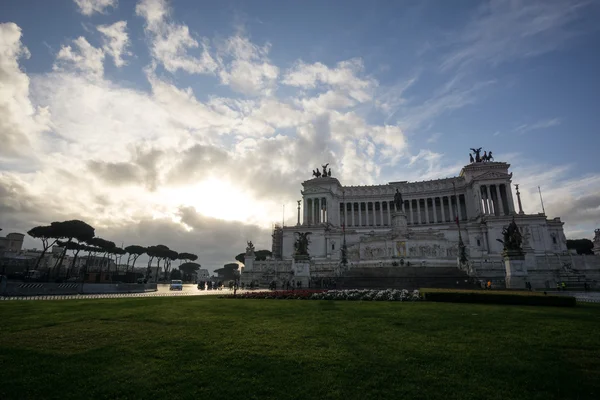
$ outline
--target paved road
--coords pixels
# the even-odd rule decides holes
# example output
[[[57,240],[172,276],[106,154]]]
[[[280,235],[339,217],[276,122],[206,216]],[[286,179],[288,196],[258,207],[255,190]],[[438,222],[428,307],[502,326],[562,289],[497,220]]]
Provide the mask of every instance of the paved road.
[[[168,283],[164,285],[157,285],[158,290],[144,293],[129,293],[107,294],[68,295],[27,296],[17,297],[4,297],[0,296],[0,301],[37,300],[55,300],[78,299],[91,299],[114,298],[141,297],[158,297],[181,296],[215,295],[224,294],[231,294],[234,292],[228,289],[203,291],[197,289],[196,285],[192,284],[186,284],[182,291],[170,291]],[[574,296],[580,302],[600,303],[600,292],[570,292],[549,292],[549,294],[558,295]],[[238,290],[237,293],[242,293],[247,291]]]
[[[142,293],[128,293],[106,294],[65,295],[26,296],[12,297],[6,297],[0,296],[0,301],[34,300],[56,300],[79,299],[91,299],[114,298],[143,297],[167,297],[208,295],[231,294],[234,292],[228,289],[216,290],[198,290],[196,285],[192,284],[186,284],[182,291],[173,291],[169,290],[169,284],[157,285],[157,291],[153,291]],[[237,293],[241,293],[246,291],[237,290]]]

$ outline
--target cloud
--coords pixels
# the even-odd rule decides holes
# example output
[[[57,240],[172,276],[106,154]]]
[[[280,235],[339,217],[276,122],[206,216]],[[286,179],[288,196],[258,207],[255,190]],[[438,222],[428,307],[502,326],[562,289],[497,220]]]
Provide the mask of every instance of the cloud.
[[[105,55],[102,49],[93,47],[84,37],[80,36],[72,42],[76,46],[74,50],[70,45],[66,46],[62,46],[56,57],[56,61],[53,67],[56,71],[72,70],[80,72],[89,77],[97,79],[102,77],[104,72],[103,62]]]
[[[557,118],[542,120],[536,122],[532,124],[524,124],[517,127],[514,131],[518,133],[524,133],[535,130],[545,129],[553,127],[560,125],[561,120]]]
[[[497,65],[511,60],[536,56],[558,49],[575,36],[580,33],[573,28],[593,2],[585,0],[566,1],[558,0],[537,0],[533,1],[513,0],[493,0],[482,4],[461,32],[452,32],[444,46],[449,50],[444,57],[440,68],[444,70],[466,67],[474,63],[484,63],[490,65]]]
[[[227,39],[221,46],[219,53],[219,60],[221,67],[219,74],[222,83],[228,85],[234,90],[241,93],[249,95],[270,94],[274,86],[279,74],[279,68],[269,62],[268,56],[270,45],[268,44],[262,47],[257,46],[250,42],[249,39],[239,35],[235,35]],[[229,59],[230,63],[225,62]]]
[[[366,77],[362,78],[358,76],[363,72],[364,66],[361,59],[355,58],[350,60],[339,62],[335,68],[330,68],[320,62],[309,64],[299,61],[294,67],[287,71],[282,81],[283,84],[306,89],[315,89],[320,84],[339,90],[350,97],[359,102],[365,102],[371,100],[373,95],[372,91],[378,85],[374,79]]]
[[[127,21],[119,21],[111,25],[101,25],[97,26],[97,30],[103,35],[103,47],[104,52],[112,56],[115,66],[120,67],[127,64],[122,57],[125,55],[131,55],[133,54],[126,50],[130,43],[126,30],[127,28]]]
[[[118,4],[118,0],[74,0],[74,1],[78,7],[80,13],[87,16],[90,16],[95,13],[104,13],[108,7],[117,8]]]
[[[441,132],[437,132],[433,134],[427,139],[427,143],[436,143],[442,135],[442,133]]]
[[[146,20],[146,32],[149,38],[152,55],[155,61],[162,64],[168,72],[174,73],[180,69],[188,73],[209,74],[214,73],[218,65],[210,54],[208,47],[208,41],[205,39],[200,43],[190,35],[188,25],[178,24],[170,20],[170,12],[166,0],[141,0],[136,6],[136,14]],[[200,57],[190,55],[188,51],[202,47]]]
[[[514,175],[513,182],[519,184],[524,212],[530,214],[541,213],[542,209],[538,187],[541,187],[545,211],[549,218],[560,217],[565,224],[564,226],[566,237],[575,238],[583,231],[587,232],[585,237],[591,237],[600,220],[600,199],[597,194],[600,190],[600,176],[596,174],[583,175],[575,174],[573,165],[557,165],[533,164],[524,159],[524,155],[514,153],[512,157],[520,161],[511,168]],[[513,197],[517,206],[515,189],[513,187]],[[499,155],[497,159],[507,159],[504,155]]]
[[[486,89],[495,84],[495,80],[482,81],[478,81],[471,83],[461,83],[458,78],[454,78],[446,83],[443,87],[437,90],[428,98],[424,101],[416,104],[412,102],[398,108],[392,113],[397,119],[397,124],[402,127],[405,131],[415,132],[427,124],[431,124],[436,118],[446,113],[477,103],[484,95],[481,93]]]
[[[18,63],[20,59],[29,58],[30,54],[28,50],[21,42],[21,30],[15,23],[2,23],[0,27],[0,143],[0,161],[9,160],[27,160],[28,164],[35,155],[39,134],[48,128],[49,113],[46,108],[35,108],[29,98],[30,81],[28,76],[21,70]]]

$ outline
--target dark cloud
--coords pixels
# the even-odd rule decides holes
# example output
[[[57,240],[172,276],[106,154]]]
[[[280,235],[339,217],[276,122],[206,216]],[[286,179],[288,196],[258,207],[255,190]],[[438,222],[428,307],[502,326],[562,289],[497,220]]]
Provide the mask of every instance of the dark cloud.
[[[166,184],[182,184],[200,181],[206,176],[223,168],[228,169],[231,163],[229,154],[225,151],[216,147],[207,145],[197,144],[186,149],[171,156],[176,160],[175,164],[168,173],[166,179]]]
[[[144,246],[163,244],[178,252],[190,252],[199,255],[198,262],[206,268],[213,270],[228,262],[235,262],[234,257],[245,250],[247,240],[252,240],[260,250],[265,248],[270,250],[271,246],[270,238],[271,232],[258,226],[208,217],[198,213],[192,207],[183,207],[178,210],[181,222],[193,229],[188,231],[185,226],[168,218],[153,219],[145,218],[133,223],[129,223],[100,230],[99,234],[118,243],[124,242],[126,246],[130,244],[138,244]],[[140,262],[147,262],[147,259],[141,258]]]
[[[87,163],[88,169],[91,173],[95,174],[105,182],[109,184],[115,185],[139,183],[141,180],[141,171],[139,167],[128,162],[108,163],[92,160]]]
[[[566,222],[570,227],[580,224],[589,224],[594,225],[600,222],[600,194],[596,193],[585,195],[580,197],[561,202],[548,202],[547,207],[548,214],[553,215],[560,216],[562,221]],[[590,230],[590,236],[592,233]]]
[[[87,167],[88,171],[99,178],[104,182],[110,185],[138,185],[145,186],[148,190],[153,191],[160,185],[160,164],[165,153],[164,151],[152,148],[148,148],[143,146],[136,146],[133,151],[132,161],[126,162],[118,162],[114,163],[94,160],[87,161]]]

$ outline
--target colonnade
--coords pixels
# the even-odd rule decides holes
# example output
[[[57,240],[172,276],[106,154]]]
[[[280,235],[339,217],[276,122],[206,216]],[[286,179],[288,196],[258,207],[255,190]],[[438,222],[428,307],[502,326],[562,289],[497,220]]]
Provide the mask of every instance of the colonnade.
[[[304,198],[304,224],[309,225],[317,225],[322,223],[329,222],[329,215],[327,207],[327,199],[323,197],[317,198]]]
[[[508,192],[505,184],[498,184],[500,185],[492,184],[488,185],[484,184],[480,184],[480,197],[482,214],[499,216],[502,215],[508,215],[514,212],[512,199],[512,195],[509,188]]]
[[[465,197],[461,193],[458,197],[458,208],[456,196],[442,196],[412,199],[408,199],[403,202],[402,209],[407,215],[407,221],[409,225],[429,224],[450,222],[454,221],[457,215],[460,220],[467,220]],[[339,225],[345,224],[346,227],[391,226],[392,214],[395,210],[395,203],[391,200],[357,201],[352,200],[339,203]],[[330,222],[337,225],[337,221],[330,221],[326,198],[309,198],[304,200],[304,224],[309,225],[315,225],[326,222]]]
[[[303,224],[308,225],[317,225],[328,222],[337,226],[344,224],[348,227],[391,226],[392,214],[395,210],[395,203],[391,200],[350,200],[339,203],[339,209],[330,209],[326,197],[306,197],[304,201]],[[424,197],[404,200],[402,207],[407,216],[407,224],[412,225],[421,225],[452,222],[458,216],[459,220],[468,220],[467,207],[464,193],[456,195]],[[481,201],[481,213],[488,215],[509,215],[514,212],[511,191],[505,184],[481,184],[478,189],[479,197],[476,201]]]

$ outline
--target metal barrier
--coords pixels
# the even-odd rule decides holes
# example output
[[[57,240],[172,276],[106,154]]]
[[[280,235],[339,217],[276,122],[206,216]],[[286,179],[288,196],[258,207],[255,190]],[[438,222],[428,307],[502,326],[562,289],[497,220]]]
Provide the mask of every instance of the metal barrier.
[[[9,282],[3,282],[0,288],[0,296],[8,297],[21,296],[75,295],[80,294],[91,294],[144,293],[148,291],[157,291],[157,284],[135,284],[121,283],[115,284],[93,283],[31,283]]]

